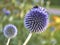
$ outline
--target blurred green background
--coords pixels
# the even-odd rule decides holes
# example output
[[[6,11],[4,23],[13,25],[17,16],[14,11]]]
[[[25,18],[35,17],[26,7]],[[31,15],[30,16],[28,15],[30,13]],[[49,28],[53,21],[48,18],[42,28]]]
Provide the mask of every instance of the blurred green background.
[[[5,45],[8,39],[3,35],[3,30],[4,26],[8,24],[12,24],[16,25],[16,26],[18,29],[18,33],[16,37],[12,39],[11,40],[9,45],[22,45],[27,37],[29,33],[29,32],[24,26],[24,17],[25,15],[28,11],[29,10],[32,8],[34,7],[32,6],[38,5],[46,8],[49,14],[49,18],[50,22],[49,20],[49,25],[46,31],[40,34],[33,33],[33,34],[30,40],[27,45],[60,45],[60,0],[0,0],[0,45]]]

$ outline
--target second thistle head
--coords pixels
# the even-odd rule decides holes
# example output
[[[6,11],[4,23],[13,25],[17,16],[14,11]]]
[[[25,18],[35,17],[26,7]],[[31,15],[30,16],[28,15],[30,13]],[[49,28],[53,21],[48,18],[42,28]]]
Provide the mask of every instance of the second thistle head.
[[[5,26],[3,32],[5,37],[10,38],[12,38],[16,36],[17,34],[17,30],[16,26],[12,25],[13,24],[9,24]]]
[[[44,32],[42,31],[46,30],[48,23],[49,20],[48,17],[49,19],[48,14],[45,8],[37,6],[33,7],[29,12],[28,11],[24,19],[24,24],[27,29],[29,29],[30,32]]]

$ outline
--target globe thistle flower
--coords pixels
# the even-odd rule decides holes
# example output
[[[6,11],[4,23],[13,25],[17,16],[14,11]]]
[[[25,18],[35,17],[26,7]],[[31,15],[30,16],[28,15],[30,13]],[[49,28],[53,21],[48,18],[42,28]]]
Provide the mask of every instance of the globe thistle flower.
[[[55,27],[53,26],[51,26],[50,29],[51,32],[54,32],[55,31]]]
[[[37,6],[36,6],[32,8],[26,15],[24,19],[24,24],[27,29],[29,29],[30,32],[44,32],[42,31],[46,30],[49,20],[48,22],[48,13],[45,8]]]
[[[12,38],[16,36],[17,34],[17,30],[16,26],[12,25],[13,24],[9,24],[5,26],[3,32],[5,37],[10,38]]]
[[[7,15],[11,14],[10,10],[6,10],[5,14]]]
[[[11,14],[11,11],[6,9],[7,8],[3,8],[2,10],[4,14],[9,15]]]

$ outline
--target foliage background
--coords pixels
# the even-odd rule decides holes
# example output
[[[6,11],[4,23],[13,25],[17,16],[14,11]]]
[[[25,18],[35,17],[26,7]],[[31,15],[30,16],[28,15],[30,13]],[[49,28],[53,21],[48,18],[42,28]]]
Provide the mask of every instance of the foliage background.
[[[26,39],[29,33],[29,31],[24,27],[24,17],[28,10],[30,10],[34,5],[41,5],[42,6],[40,2],[42,1],[38,0],[37,1],[35,0],[34,2],[33,0],[0,0],[0,45],[5,45],[7,41],[7,38],[3,35],[3,29],[6,24],[13,24],[16,25],[17,28],[18,28],[18,33],[17,36],[15,38],[11,39],[10,44],[9,45],[22,45],[26,38]],[[27,45],[60,45],[60,23],[57,23],[55,21],[54,15],[55,17],[58,17],[60,19],[60,14],[59,15],[56,15],[56,14],[49,14],[49,18],[50,18],[49,26],[46,31],[40,34],[33,33],[32,37],[31,38]],[[57,9],[60,8],[59,6],[60,5],[60,0],[49,0],[51,3],[49,8],[52,8],[52,6],[55,8],[56,5]],[[5,8],[11,12],[8,15],[2,11]],[[47,0],[45,0],[44,4],[45,3],[43,7],[46,7],[46,2],[47,2]],[[38,1],[38,2],[37,2]]]

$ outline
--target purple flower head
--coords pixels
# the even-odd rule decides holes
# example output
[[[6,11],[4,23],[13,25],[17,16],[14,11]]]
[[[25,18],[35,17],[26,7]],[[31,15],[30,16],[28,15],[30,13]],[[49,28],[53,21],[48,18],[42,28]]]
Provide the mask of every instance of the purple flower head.
[[[48,14],[45,8],[36,6],[32,8],[26,15],[24,19],[24,24],[27,29],[29,29],[30,32],[44,32],[42,31],[46,30],[49,20],[48,22]]]
[[[11,14],[11,11],[6,9],[7,8],[3,8],[2,10],[4,14],[9,15]]]
[[[17,30],[16,26],[12,25],[13,24],[9,24],[5,26],[3,32],[5,37],[10,38],[12,38],[16,36],[17,34]]]
[[[6,10],[5,13],[7,15],[9,15],[11,13],[10,10]]]

